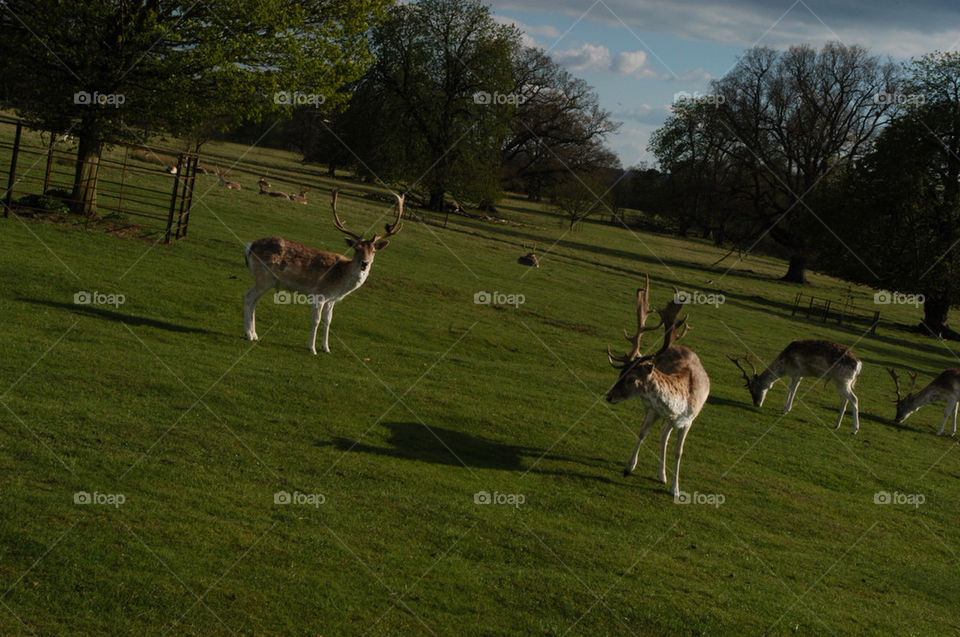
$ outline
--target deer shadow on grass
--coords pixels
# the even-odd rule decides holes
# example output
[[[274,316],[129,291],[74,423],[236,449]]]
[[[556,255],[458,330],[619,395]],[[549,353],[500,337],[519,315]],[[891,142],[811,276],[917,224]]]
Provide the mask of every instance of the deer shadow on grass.
[[[537,447],[508,444],[484,437],[432,425],[428,428],[419,422],[382,422],[382,426],[388,429],[390,433],[385,445],[381,446],[341,437],[328,441],[317,441],[315,446],[331,446],[343,452],[365,453],[394,458],[472,469],[490,469],[572,477],[628,486],[623,482],[605,476],[559,469],[546,469],[541,466],[546,460],[579,464],[601,472],[616,475],[619,464],[608,458],[589,458],[560,455]]]
[[[128,314],[98,306],[75,303],[68,303],[48,300],[20,297],[16,300],[70,311],[74,313],[123,323],[129,326],[144,326],[176,332],[189,333],[216,334],[208,329],[186,326],[155,319]]]

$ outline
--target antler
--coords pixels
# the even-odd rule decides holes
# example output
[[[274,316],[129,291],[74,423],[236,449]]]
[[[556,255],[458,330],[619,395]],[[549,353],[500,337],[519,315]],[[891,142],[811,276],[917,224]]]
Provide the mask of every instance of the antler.
[[[344,226],[337,213],[336,207],[338,194],[338,189],[334,188],[332,191],[332,208],[334,219],[334,226],[339,230],[349,236],[358,241],[362,241],[362,236],[349,230]]]
[[[665,330],[664,339],[660,351],[664,351],[674,343],[682,338],[689,330],[689,326],[686,322],[687,318],[686,316],[681,319],[677,318],[683,306],[675,301],[679,292],[675,287],[675,292],[674,299],[671,299],[663,309],[656,310],[661,319],[661,325],[665,326]],[[684,328],[678,335],[677,331],[682,327]]]
[[[745,380],[749,382],[751,378],[740,364],[739,361],[741,359],[732,357],[733,356],[726,355],[726,357],[734,363],[741,372]],[[744,359],[751,367],[755,376],[758,374],[756,368],[750,360],[748,355]]]
[[[404,199],[404,195],[394,193],[397,200],[397,216],[395,221],[392,225],[388,224],[385,225],[385,234],[376,234],[371,240],[375,242],[381,239],[397,234],[402,228],[402,219]]]
[[[616,363],[621,363],[625,364],[634,360],[640,356],[641,341],[643,333],[651,330],[658,329],[663,323],[650,327],[644,326],[649,315],[650,308],[649,299],[649,275],[645,275],[645,287],[637,289],[637,321],[638,325],[636,333],[631,338],[624,329],[624,336],[632,345],[631,351],[627,354],[622,356],[612,355],[608,345],[607,352],[611,365],[618,366]]]
[[[888,368],[887,370],[891,376],[895,384],[896,401],[899,402],[904,398],[901,395],[900,385],[896,373],[892,368]],[[906,394],[908,397],[912,392],[915,387],[917,378],[917,373],[913,372],[907,372],[911,379],[911,385]]]

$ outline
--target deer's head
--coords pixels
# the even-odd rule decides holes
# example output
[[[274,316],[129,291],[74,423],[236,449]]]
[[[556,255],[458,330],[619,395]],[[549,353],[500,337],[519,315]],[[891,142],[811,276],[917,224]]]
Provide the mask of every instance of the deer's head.
[[[608,359],[611,365],[621,371],[617,381],[606,395],[606,400],[611,403],[617,403],[646,394],[651,388],[652,378],[656,369],[656,358],[686,334],[689,328],[686,324],[686,317],[677,319],[682,306],[672,300],[662,309],[655,310],[660,317],[660,323],[652,327],[644,326],[650,312],[649,295],[649,276],[646,276],[644,287],[637,290],[637,332],[631,337],[624,330],[624,336],[632,345],[631,352],[621,356],[615,355],[607,348]],[[657,329],[663,326],[665,330],[663,344],[656,354],[644,356],[640,354],[642,336],[644,332]]]
[[[743,360],[751,366],[752,371],[749,375],[740,364],[740,359],[729,356],[726,357],[731,360],[741,372],[747,388],[756,407],[762,407],[766,395],[769,389],[761,380],[756,368],[750,360],[749,356],[745,356]]]
[[[353,261],[359,264],[361,270],[367,270],[372,264],[376,252],[385,248],[389,243],[386,238],[398,233],[402,228],[402,216],[404,199],[403,195],[396,194],[397,202],[397,215],[393,224],[386,224],[384,234],[375,234],[369,239],[365,239],[360,235],[349,230],[344,226],[337,213],[336,209],[338,190],[334,189],[332,193],[332,205],[335,227],[346,235],[345,239],[346,245],[354,250]],[[302,192],[301,196],[306,193]]]
[[[901,395],[901,391],[897,375],[891,367],[887,369],[895,384],[895,393],[896,397],[894,400],[896,407],[895,424],[901,424],[916,410],[914,400],[916,396],[913,392],[917,379],[917,373],[909,373],[911,379],[911,383],[910,387],[905,395]]]

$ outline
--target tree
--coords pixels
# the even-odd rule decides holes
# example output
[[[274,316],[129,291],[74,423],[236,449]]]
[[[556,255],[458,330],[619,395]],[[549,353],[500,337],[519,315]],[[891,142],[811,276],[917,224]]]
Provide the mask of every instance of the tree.
[[[263,0],[191,2],[161,2],[157,0],[92,0],[84,3],[58,0],[4,0],[0,20],[3,33],[0,50],[11,99],[6,103],[35,125],[54,131],[72,131],[79,140],[73,195],[79,213],[96,215],[96,181],[100,154],[106,141],[138,140],[137,126],[183,135],[206,136],[211,121],[220,127],[287,109],[302,95],[320,96],[333,109],[342,100],[335,88],[360,76],[371,61],[363,34],[380,13],[388,0]]]
[[[571,171],[590,170],[593,166],[610,164],[604,144],[605,137],[619,128],[619,124],[610,120],[610,113],[600,108],[597,95],[586,82],[573,76],[540,49],[518,46],[513,53],[514,82],[513,93],[524,97],[517,108],[503,147],[503,159],[507,179],[525,192],[531,200],[539,201],[545,189],[566,179]]]
[[[488,7],[475,0],[422,0],[416,3],[394,5],[387,20],[372,31],[371,42],[377,62],[359,85],[350,107],[365,117],[350,119],[363,130],[351,131],[361,162],[382,178],[398,178],[413,182],[425,181],[429,192],[429,208],[442,211],[446,191],[482,193],[490,197],[489,185],[497,182],[490,177],[499,172],[499,158],[489,152],[500,148],[518,98],[512,94],[513,82],[509,53],[518,45],[520,34],[515,28],[495,23]]]
[[[897,94],[898,67],[868,54],[863,47],[829,43],[818,51],[806,45],[792,47],[782,53],[762,46],[750,49],[727,75],[712,84],[713,100],[718,106],[718,116],[727,140],[722,150],[744,175],[741,194],[752,203],[750,210],[758,235],[768,232],[775,241],[792,251],[791,264],[783,280],[804,283],[811,235],[797,230],[795,220],[808,212],[801,200],[812,193],[834,165],[863,155],[876,137],[894,103],[884,97]],[[818,238],[827,231],[823,230],[812,235]]]
[[[912,61],[902,95],[893,101],[898,104],[897,114],[880,135],[875,150],[860,162],[843,168],[817,200],[819,208],[834,211],[830,225],[858,259],[840,258],[834,242],[824,245],[818,258],[831,270],[849,278],[897,292],[924,295],[924,316],[918,328],[926,334],[956,338],[960,336],[946,325],[950,306],[960,303],[960,251],[956,250],[960,240],[960,53],[936,53]]]

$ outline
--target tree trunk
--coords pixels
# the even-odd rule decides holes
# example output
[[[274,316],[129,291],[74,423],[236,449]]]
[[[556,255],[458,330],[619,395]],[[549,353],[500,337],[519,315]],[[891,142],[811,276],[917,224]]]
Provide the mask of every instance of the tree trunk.
[[[946,325],[949,309],[949,303],[940,298],[926,298],[924,304],[924,317],[917,328],[922,334],[954,340],[960,340],[960,335]]]
[[[72,194],[72,205],[74,213],[89,217],[97,217],[97,195],[96,190],[100,158],[103,146],[103,142],[95,134],[82,132],[79,139],[75,176]]]
[[[794,254],[790,259],[788,270],[781,280],[784,281],[804,284],[807,283],[806,277],[807,261],[806,255],[800,254]]]
[[[444,212],[444,201],[445,189],[441,187],[433,187],[430,191],[428,207],[431,211]]]

